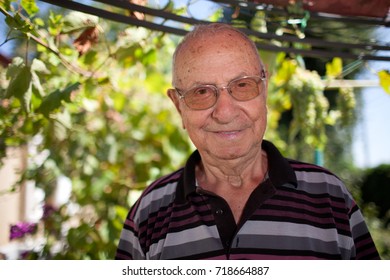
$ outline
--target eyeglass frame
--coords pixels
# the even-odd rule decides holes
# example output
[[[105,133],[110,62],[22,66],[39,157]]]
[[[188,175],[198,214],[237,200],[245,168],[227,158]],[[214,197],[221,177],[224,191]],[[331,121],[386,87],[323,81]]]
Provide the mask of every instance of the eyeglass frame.
[[[206,110],[212,107],[217,103],[220,93],[221,89],[226,89],[230,96],[235,100],[241,102],[249,101],[259,96],[262,92],[261,93],[259,89],[257,95],[249,99],[245,100],[240,100],[234,97],[229,89],[231,84],[236,81],[243,79],[252,78],[258,79],[258,81],[256,81],[257,85],[258,86],[260,82],[264,82],[267,78],[266,74],[264,70],[261,71],[261,76],[257,75],[249,75],[238,77],[228,82],[229,83],[225,86],[219,86],[219,87],[213,84],[203,84],[194,86],[182,93],[182,90],[179,89],[175,87],[173,88],[177,93],[178,94],[180,99],[183,100],[187,107],[191,109],[192,110]],[[209,87],[215,89],[215,93],[216,97],[215,102],[211,105],[205,108],[196,109],[188,105],[185,99],[186,94],[192,90],[193,90],[199,87]]]

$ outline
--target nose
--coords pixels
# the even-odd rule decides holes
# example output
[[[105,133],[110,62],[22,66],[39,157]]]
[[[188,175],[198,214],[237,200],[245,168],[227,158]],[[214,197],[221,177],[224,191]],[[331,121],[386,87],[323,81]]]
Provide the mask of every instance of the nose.
[[[215,104],[213,109],[212,116],[214,119],[220,123],[228,123],[230,122],[237,117],[238,108],[237,103],[237,101],[232,97],[228,91],[227,87],[220,87],[219,90],[219,95],[216,104]]]

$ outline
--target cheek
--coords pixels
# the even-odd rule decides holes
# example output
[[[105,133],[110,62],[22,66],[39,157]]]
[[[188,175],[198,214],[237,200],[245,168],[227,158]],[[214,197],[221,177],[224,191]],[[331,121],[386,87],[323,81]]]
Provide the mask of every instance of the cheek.
[[[196,113],[193,113],[189,112],[191,113],[186,113],[182,114],[182,118],[183,124],[187,130],[190,129],[202,128],[202,121],[197,115],[196,117]]]
[[[254,126],[254,129],[258,131],[263,131],[266,129],[267,123],[267,108],[263,103],[262,105],[257,107],[253,110],[250,111],[247,115]]]
[[[267,114],[267,108],[266,103],[263,99],[259,99],[255,102],[250,104],[250,107],[246,107],[246,111],[249,118],[253,121],[262,120],[266,118]]]
[[[189,111],[188,109],[184,111],[182,111],[182,118],[183,126],[187,131],[187,132],[192,139],[194,137],[199,138],[201,133],[202,133],[203,128],[206,126],[208,117],[205,113],[206,112],[196,111]]]

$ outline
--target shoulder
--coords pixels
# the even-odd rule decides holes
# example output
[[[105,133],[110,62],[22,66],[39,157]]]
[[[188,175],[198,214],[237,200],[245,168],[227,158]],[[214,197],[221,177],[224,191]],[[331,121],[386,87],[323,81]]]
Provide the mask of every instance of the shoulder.
[[[296,175],[298,185],[298,189],[300,189],[306,192],[314,195],[319,194],[327,194],[333,197],[341,198],[345,201],[351,201],[352,197],[349,191],[342,180],[335,174],[331,171],[323,167],[314,164],[288,159],[289,162]]]
[[[178,182],[180,180],[183,170],[182,168],[178,170],[165,176],[161,177],[150,184],[142,193],[132,208],[129,214],[128,218],[137,221],[141,221],[151,214],[153,212],[158,212],[160,208],[166,207],[174,201]]]
[[[153,192],[154,192],[163,188],[166,190],[175,185],[176,185],[181,176],[183,172],[183,168],[181,168],[167,175],[161,177],[156,180],[147,186],[147,187],[143,192],[142,196],[146,196]]]
[[[305,175],[309,178],[316,178],[319,176],[322,178],[332,178],[337,181],[341,182],[341,179],[335,174],[331,171],[321,166],[316,165],[311,163],[302,162],[297,160],[287,159],[290,165],[293,169],[296,174]]]

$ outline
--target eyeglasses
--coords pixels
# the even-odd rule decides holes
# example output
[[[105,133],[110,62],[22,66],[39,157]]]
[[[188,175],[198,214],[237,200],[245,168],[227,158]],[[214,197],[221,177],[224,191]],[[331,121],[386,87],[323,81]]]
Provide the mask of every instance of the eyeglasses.
[[[196,86],[182,93],[182,91],[176,88],[175,89],[181,98],[190,109],[197,110],[204,110],[213,107],[216,103],[220,93],[220,89],[226,89],[233,98],[238,101],[248,101],[255,98],[265,91],[265,86],[264,82],[266,78],[263,71],[262,77],[258,76],[246,76],[240,77],[229,82],[227,86],[219,87],[215,85],[210,85],[208,84]]]

